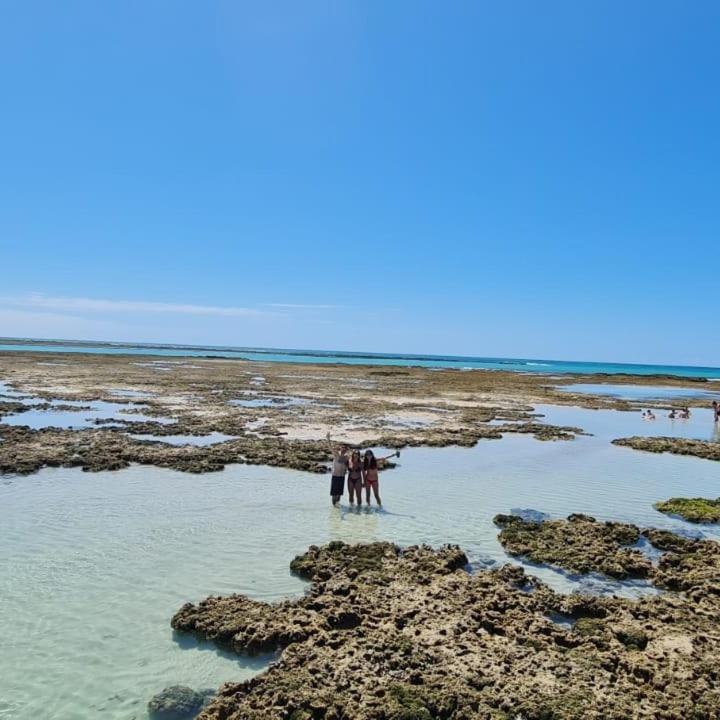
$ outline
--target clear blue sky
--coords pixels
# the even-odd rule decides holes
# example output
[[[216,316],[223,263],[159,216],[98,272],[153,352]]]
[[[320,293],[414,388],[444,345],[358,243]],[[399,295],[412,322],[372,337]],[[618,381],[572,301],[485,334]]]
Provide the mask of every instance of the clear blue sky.
[[[279,2],[144,0],[72,1],[6,0],[0,4],[0,335],[711,364],[720,365],[720,2],[651,0],[561,1],[312,0]]]

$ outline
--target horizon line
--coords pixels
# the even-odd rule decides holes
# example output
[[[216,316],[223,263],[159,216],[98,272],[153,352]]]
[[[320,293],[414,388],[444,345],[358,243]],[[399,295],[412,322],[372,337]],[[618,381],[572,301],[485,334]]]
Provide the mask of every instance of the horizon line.
[[[31,344],[50,343],[104,346],[178,349],[198,349],[249,352],[272,352],[289,355],[301,354],[310,355],[315,354],[324,356],[337,355],[362,358],[364,357],[375,358],[460,361],[511,361],[607,365],[665,367],[720,371],[720,366],[628,361],[561,359],[521,356],[459,355],[449,354],[385,352],[312,348],[293,348],[181,343],[95,340],[87,339],[20,337],[0,336],[0,343],[11,341]]]

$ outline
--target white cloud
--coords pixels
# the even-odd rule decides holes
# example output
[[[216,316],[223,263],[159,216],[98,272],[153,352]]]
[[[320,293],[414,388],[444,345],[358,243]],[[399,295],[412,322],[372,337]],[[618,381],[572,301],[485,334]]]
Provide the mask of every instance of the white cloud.
[[[227,317],[250,317],[268,315],[270,312],[246,307],[229,307],[131,300],[117,300],[47,296],[40,293],[33,293],[24,296],[8,297],[0,297],[0,305],[35,309],[52,312],[60,311],[102,313],[161,313]]]

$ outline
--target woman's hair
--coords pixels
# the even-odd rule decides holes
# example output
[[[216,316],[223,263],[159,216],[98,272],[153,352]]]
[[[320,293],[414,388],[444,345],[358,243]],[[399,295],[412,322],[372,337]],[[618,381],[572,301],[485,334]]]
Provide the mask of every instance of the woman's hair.
[[[377,469],[377,461],[374,454],[370,449],[365,452],[364,463],[364,470],[371,469]]]

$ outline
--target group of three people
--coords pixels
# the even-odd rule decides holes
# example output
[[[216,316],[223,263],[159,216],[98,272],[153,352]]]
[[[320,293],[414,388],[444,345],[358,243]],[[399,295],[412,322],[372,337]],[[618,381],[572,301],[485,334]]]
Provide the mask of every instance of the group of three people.
[[[330,493],[333,505],[337,505],[344,492],[346,477],[350,504],[362,506],[362,488],[366,490],[366,502],[369,507],[371,503],[371,490],[379,508],[382,504],[379,492],[379,479],[378,472],[384,462],[392,457],[399,457],[399,450],[381,458],[376,458],[372,450],[366,450],[362,458],[359,450],[355,449],[350,452],[350,448],[346,445],[340,445],[333,448],[333,462]]]

